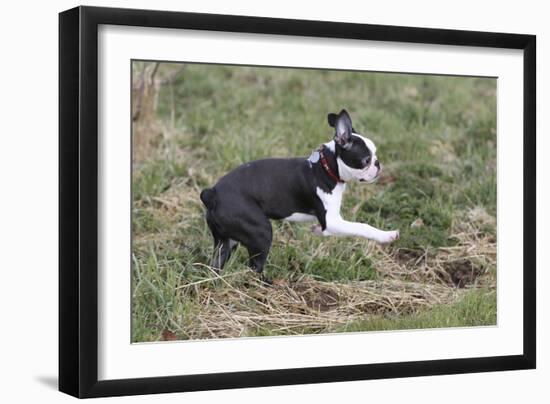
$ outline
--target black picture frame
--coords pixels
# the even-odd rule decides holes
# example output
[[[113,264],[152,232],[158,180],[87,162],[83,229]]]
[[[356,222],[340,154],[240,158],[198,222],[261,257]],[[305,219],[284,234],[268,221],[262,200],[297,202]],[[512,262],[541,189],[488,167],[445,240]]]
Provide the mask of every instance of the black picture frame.
[[[79,398],[282,385],[496,371],[535,368],[536,364],[536,207],[535,134],[536,110],[536,36],[528,35],[315,21],[112,8],[78,7],[59,14],[59,287],[59,390]],[[523,109],[523,181],[524,220],[523,243],[523,355],[506,356],[288,369],[98,381],[98,104],[98,28],[99,24],[251,33],[448,45],[519,49],[523,51],[524,68]]]

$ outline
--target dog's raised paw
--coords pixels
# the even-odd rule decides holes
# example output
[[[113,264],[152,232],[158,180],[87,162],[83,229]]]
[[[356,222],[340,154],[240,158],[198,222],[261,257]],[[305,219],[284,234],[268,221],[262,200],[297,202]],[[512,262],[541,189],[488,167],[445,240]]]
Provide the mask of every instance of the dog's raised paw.
[[[388,244],[397,240],[401,237],[400,236],[399,230],[395,230],[397,231],[391,231],[383,232],[383,234],[378,241],[379,241],[380,244]]]

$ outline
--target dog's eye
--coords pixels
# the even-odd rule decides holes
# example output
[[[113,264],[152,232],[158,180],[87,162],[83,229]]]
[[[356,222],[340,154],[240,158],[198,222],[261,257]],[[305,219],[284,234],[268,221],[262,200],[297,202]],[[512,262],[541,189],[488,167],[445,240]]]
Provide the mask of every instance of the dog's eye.
[[[362,161],[362,165],[363,167],[367,167],[370,163],[371,157],[369,156],[365,158]]]

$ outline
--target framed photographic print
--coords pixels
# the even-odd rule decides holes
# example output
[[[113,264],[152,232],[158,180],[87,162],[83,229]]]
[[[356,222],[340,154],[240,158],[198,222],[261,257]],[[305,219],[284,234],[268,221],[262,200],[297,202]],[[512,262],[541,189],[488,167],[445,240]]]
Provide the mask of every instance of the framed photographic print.
[[[60,258],[59,389],[78,398],[523,369],[535,368],[535,36],[526,35],[143,10],[80,7],[60,13]]]

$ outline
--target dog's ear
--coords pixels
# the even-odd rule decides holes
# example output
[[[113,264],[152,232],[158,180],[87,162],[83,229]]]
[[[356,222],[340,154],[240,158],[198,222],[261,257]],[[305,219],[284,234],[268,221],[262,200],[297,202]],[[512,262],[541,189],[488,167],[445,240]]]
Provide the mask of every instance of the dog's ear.
[[[338,115],[333,113],[329,113],[327,117],[328,122],[329,126],[333,127],[334,129],[336,122]]]
[[[345,109],[342,109],[335,119],[334,125],[335,129],[335,135],[334,139],[341,147],[346,148],[350,147],[351,136],[353,131],[351,118]],[[329,119],[329,125],[330,123],[330,117]]]

